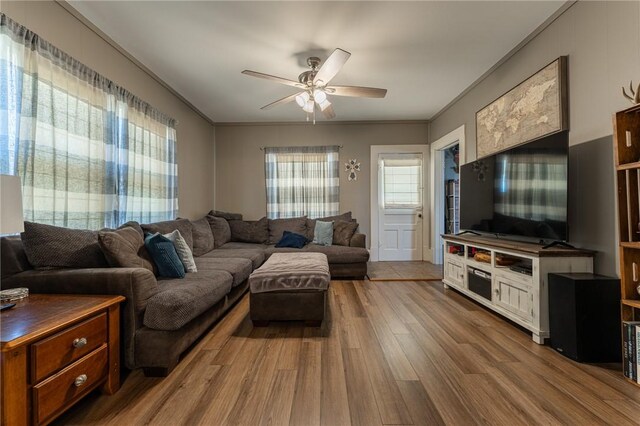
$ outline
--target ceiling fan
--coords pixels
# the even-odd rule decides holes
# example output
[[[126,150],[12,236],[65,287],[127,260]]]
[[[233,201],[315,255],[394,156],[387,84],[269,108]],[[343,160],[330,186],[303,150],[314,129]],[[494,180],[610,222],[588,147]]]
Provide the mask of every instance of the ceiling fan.
[[[384,98],[386,94],[386,89],[366,87],[330,85],[330,81],[336,76],[349,58],[351,54],[344,50],[337,48],[320,67],[321,61],[319,57],[309,57],[306,62],[311,69],[300,74],[297,81],[249,70],[242,71],[242,73],[251,76],[265,79],[300,89],[300,91],[264,106],[260,109],[269,109],[276,106],[294,101],[307,113],[307,121],[312,114],[315,124],[315,112],[318,108],[328,120],[336,117],[335,113],[327,95],[375,98]]]

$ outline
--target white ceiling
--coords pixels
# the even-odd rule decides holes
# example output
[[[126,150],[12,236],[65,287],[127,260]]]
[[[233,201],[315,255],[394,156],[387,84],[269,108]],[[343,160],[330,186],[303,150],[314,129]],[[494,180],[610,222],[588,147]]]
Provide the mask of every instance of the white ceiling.
[[[304,113],[294,102],[265,111],[259,107],[295,92],[294,88],[243,75],[242,70],[249,69],[296,80],[299,73],[306,70],[306,58],[312,53],[324,59],[336,46],[351,52],[352,56],[332,83],[387,88],[388,92],[385,99],[331,97],[338,120],[424,120],[432,117],[517,45],[563,5],[564,1],[466,2],[315,2],[127,1],[70,1],[73,7],[215,122],[275,122],[304,120]]]

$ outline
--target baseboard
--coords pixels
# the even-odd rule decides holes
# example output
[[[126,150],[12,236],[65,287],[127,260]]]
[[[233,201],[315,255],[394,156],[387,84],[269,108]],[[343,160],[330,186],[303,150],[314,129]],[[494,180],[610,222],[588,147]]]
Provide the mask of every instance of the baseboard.
[[[433,262],[433,250],[430,248],[426,246],[423,246],[423,261]]]

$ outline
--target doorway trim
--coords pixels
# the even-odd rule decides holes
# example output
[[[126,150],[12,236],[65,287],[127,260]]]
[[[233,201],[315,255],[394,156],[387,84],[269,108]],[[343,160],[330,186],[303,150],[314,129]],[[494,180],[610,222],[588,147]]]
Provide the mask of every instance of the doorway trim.
[[[459,148],[459,165],[462,166],[466,161],[465,136],[465,126],[464,124],[430,144],[430,188],[431,198],[429,215],[431,219],[430,226],[432,262],[435,264],[442,264],[443,259],[441,234],[445,233],[444,226],[444,178],[442,173],[435,171],[442,171],[444,166],[443,161],[443,151],[452,146],[458,144]]]
[[[415,144],[411,145],[372,145],[370,153],[370,167],[371,171],[370,175],[371,183],[370,187],[371,233],[371,238],[370,261],[379,261],[379,248],[380,244],[379,235],[379,177],[378,175],[380,171],[378,162],[379,154],[408,153],[423,153],[422,175],[423,195],[423,204],[422,243],[423,241],[422,256],[423,260],[432,258],[432,254],[429,247],[430,239],[430,222],[428,218],[429,214],[426,205],[429,198],[429,188],[427,184],[428,177],[431,173],[426,171],[430,164],[430,155],[428,144]]]

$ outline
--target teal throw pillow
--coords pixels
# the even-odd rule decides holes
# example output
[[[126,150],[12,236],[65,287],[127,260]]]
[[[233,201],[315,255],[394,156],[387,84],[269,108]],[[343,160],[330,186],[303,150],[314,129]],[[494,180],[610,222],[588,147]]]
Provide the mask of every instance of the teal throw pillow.
[[[158,233],[154,234],[148,233],[145,237],[145,245],[153,260],[157,267],[158,272],[158,276],[162,277],[177,278],[184,278],[185,274],[185,268],[180,258],[172,241]]]
[[[313,243],[320,245],[327,246],[331,246],[333,242],[333,221],[327,222],[317,220],[315,226]]]

